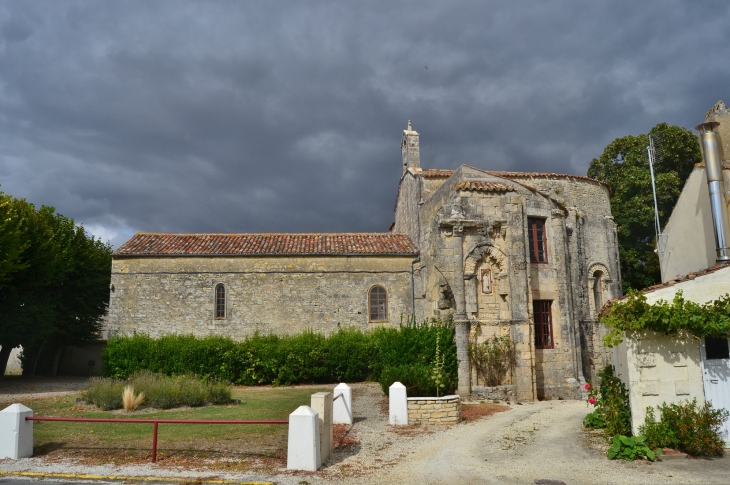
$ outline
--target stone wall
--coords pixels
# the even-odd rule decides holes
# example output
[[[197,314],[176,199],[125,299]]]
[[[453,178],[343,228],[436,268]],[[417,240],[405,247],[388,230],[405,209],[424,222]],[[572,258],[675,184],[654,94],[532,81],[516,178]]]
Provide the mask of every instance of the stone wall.
[[[458,395],[452,395],[441,397],[418,397],[408,398],[408,425],[427,424],[433,425],[452,424],[459,422],[461,418],[461,404]]]
[[[515,385],[487,386],[476,386],[472,386],[472,398],[476,399],[493,400],[500,400],[514,402],[516,401]]]
[[[270,256],[261,257],[115,257],[112,266],[110,304],[105,326],[108,335],[142,332],[157,337],[168,334],[219,335],[242,339],[256,332],[290,334],[310,329],[326,333],[334,332],[341,326],[352,326],[364,329],[377,325],[398,325],[402,315],[411,314],[411,256],[360,256],[302,257]],[[373,285],[382,285],[388,293],[388,320],[381,322],[370,322],[368,312],[368,292]],[[226,318],[214,319],[214,287],[220,283],[226,286]]]

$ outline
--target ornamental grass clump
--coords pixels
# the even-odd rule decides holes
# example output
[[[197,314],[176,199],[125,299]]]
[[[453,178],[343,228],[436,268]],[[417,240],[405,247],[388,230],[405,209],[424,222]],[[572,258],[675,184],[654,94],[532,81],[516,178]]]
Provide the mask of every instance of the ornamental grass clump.
[[[230,403],[232,398],[231,386],[224,382],[216,381],[207,383],[206,392],[206,400],[211,403],[221,405]]]
[[[123,406],[124,410],[128,412],[136,410],[144,401],[145,397],[144,393],[142,392],[136,395],[133,386],[126,386],[123,391],[122,398]]]
[[[180,404],[192,407],[199,407],[205,405],[207,391],[206,387],[200,380],[184,376],[181,376],[174,380],[179,388],[178,393],[178,398]]]

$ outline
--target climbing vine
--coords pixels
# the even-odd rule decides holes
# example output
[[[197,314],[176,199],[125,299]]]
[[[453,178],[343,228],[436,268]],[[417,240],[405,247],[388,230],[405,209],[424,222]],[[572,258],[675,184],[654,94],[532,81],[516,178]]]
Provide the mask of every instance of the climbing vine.
[[[699,338],[703,338],[708,336],[729,338],[730,334],[730,295],[725,295],[716,300],[705,303],[697,303],[684,299],[680,290],[675,296],[671,303],[663,300],[653,304],[647,303],[646,296],[639,292],[630,292],[626,300],[617,302],[604,311],[601,321],[609,327],[610,331],[603,339],[604,344],[609,347],[617,346],[623,339],[624,332],[649,330],[668,335],[674,335],[680,331],[685,331]]]

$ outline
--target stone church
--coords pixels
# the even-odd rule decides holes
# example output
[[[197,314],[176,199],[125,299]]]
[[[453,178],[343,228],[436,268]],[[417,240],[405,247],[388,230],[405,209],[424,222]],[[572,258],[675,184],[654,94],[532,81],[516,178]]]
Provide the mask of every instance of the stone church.
[[[460,394],[466,395],[477,382],[469,366],[467,347],[469,339],[480,341],[493,336],[508,334],[517,342],[517,365],[511,377],[519,400],[580,397],[581,387],[610,358],[599,342],[603,332],[596,315],[604,302],[621,294],[616,229],[609,206],[609,187],[588,177],[547,173],[496,172],[463,165],[455,170],[421,169],[419,135],[409,124],[402,137],[402,172],[395,207],[395,220],[389,233],[306,234],[179,234],[139,233],[114,252],[109,311],[106,321],[107,335],[141,332],[156,336],[170,333],[229,336],[238,340],[256,332],[296,333],[309,328],[327,333],[345,325],[365,329],[377,325],[397,325],[415,314],[417,319],[452,316],[456,325]]]

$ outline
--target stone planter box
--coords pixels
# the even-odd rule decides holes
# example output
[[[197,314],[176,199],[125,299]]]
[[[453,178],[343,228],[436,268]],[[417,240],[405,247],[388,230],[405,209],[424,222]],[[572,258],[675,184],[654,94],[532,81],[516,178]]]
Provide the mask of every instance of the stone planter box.
[[[514,402],[516,401],[515,385],[504,385],[502,386],[487,387],[485,386],[472,386],[472,398],[490,400],[498,400]]]
[[[452,424],[459,422],[461,418],[461,403],[458,395],[451,395],[442,397],[419,397],[407,398],[408,412],[408,425],[425,424],[433,425]]]

